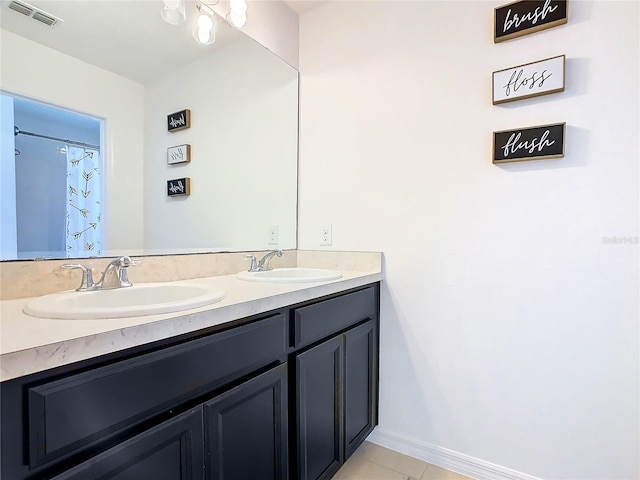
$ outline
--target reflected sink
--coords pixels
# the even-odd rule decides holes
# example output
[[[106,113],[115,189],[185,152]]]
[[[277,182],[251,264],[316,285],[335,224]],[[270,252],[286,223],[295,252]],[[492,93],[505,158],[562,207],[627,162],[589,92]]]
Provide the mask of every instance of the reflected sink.
[[[224,291],[191,284],[161,283],[148,283],[146,284],[136,284],[130,287],[84,292],[64,292],[51,294],[36,298],[27,303],[24,309],[25,314],[36,317],[59,319],[98,319],[119,318],[176,312],[204,306],[220,301],[225,295]]]
[[[252,272],[245,271],[237,273],[237,278],[247,281],[279,283],[293,283],[314,282],[334,280],[342,277],[341,273],[337,271],[317,268],[276,268],[268,271]]]

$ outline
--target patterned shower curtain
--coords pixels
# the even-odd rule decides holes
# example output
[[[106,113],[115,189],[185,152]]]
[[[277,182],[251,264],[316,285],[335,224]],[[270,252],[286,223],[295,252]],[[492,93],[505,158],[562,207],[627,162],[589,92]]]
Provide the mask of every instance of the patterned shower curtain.
[[[66,251],[67,257],[89,257],[101,255],[101,205],[100,152],[95,150],[67,145],[67,199],[66,222]]]

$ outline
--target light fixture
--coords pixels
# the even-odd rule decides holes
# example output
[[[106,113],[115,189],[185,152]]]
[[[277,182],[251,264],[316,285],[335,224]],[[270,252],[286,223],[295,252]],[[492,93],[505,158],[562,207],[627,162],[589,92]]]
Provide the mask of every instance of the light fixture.
[[[198,42],[205,45],[209,45],[215,43],[215,27],[213,11],[203,4],[197,5],[198,11],[198,15],[193,26],[193,38]]]
[[[242,28],[246,24],[247,18],[247,10],[248,6],[246,0],[229,0],[229,12],[227,18],[231,23],[233,25],[238,28]]]
[[[211,6],[217,5],[220,0],[216,0],[215,3],[207,3],[200,1],[194,2],[197,9],[197,14],[192,26],[192,37],[199,43],[206,45],[214,44],[216,36],[215,13]],[[164,6],[161,15],[166,22],[173,25],[177,25],[181,23],[186,19],[185,0],[163,0]],[[229,13],[226,18],[237,28],[241,28],[246,23],[247,17],[246,13],[247,9],[247,4],[245,0],[229,0]]]
[[[172,25],[178,25],[183,22],[186,18],[185,5],[185,0],[163,0],[164,6],[161,15],[164,21]]]

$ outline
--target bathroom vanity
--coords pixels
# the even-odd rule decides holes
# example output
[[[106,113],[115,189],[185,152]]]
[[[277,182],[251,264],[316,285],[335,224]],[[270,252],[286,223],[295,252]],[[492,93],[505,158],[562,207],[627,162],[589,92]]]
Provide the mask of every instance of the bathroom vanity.
[[[250,290],[257,300],[241,302],[246,310],[258,313],[199,324],[199,315],[188,317],[196,329],[146,343],[2,381],[2,478],[8,480],[45,479],[307,479],[330,478],[376,426],[378,398],[379,275],[348,275],[341,281],[291,290],[275,286],[234,285],[225,303],[211,309],[233,308],[235,292]],[[261,303],[257,297],[267,289],[270,297]],[[201,308],[204,320],[211,313]],[[264,311],[265,305],[276,306]]]

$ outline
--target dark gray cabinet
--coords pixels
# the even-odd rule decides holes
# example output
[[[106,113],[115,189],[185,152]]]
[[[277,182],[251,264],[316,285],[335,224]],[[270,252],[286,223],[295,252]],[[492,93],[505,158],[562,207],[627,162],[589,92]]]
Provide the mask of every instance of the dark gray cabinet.
[[[286,314],[280,313],[229,330],[197,339],[32,386],[27,389],[29,441],[29,464],[32,468],[48,464],[60,457],[78,452],[134,426],[154,416],[178,406],[190,398],[205,394],[271,363],[287,351]]]
[[[377,380],[378,376],[376,320],[370,320],[365,323],[297,355],[295,364],[296,390],[297,453],[298,479],[305,480],[331,478],[373,429],[377,421]]]
[[[332,476],[377,424],[377,408],[379,287],[377,283],[193,333],[12,380],[0,384],[1,446],[0,477],[4,480],[87,480],[91,479],[120,480],[151,478],[155,480],[316,479]]]
[[[349,458],[371,432],[377,423],[378,389],[378,329],[375,320],[373,320],[351,330],[344,335],[345,349],[344,404],[345,430],[345,457]]]
[[[288,478],[288,413],[287,390],[287,365],[283,364],[205,403],[204,407],[206,466],[206,480],[240,480],[251,479],[276,480]]]
[[[306,479],[331,478],[344,462],[343,405],[344,363],[344,342],[340,335],[296,356],[297,415],[297,443],[298,479]]]
[[[241,480],[253,478],[265,480],[279,480],[287,477],[287,369],[285,363],[212,399],[197,407],[146,431],[57,476],[52,480],[138,480],[142,479],[165,480]]]
[[[165,480],[204,480],[202,428],[202,406],[196,409],[191,410],[148,430],[121,444],[53,478],[52,480],[138,480],[142,479]]]

